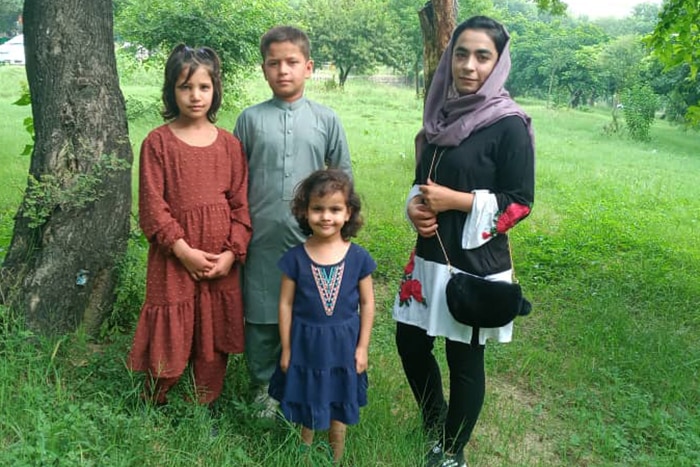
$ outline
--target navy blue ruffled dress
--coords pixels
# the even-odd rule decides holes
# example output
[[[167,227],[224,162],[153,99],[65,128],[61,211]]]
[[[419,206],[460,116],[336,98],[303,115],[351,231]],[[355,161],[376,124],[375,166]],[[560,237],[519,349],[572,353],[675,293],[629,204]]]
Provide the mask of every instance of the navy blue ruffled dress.
[[[269,395],[280,402],[280,407],[287,420],[315,430],[327,430],[332,419],[350,425],[359,423],[359,408],[366,405],[368,381],[366,372],[358,375],[355,364],[355,351],[359,335],[360,323],[359,312],[359,281],[376,270],[376,264],[367,251],[352,243],[343,261],[333,265],[320,265],[313,262],[302,244],[290,249],[278,262],[279,268],[295,282],[295,295],[292,312],[290,365],[285,375],[278,365],[270,381]]]

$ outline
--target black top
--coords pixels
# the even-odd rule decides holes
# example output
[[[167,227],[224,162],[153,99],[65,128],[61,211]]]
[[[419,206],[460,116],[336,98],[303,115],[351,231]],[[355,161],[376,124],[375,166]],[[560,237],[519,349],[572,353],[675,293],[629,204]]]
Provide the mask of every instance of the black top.
[[[416,169],[414,184],[425,184],[434,154],[435,160],[430,178],[436,183],[458,191],[469,192],[482,189],[490,191],[496,197],[499,213],[513,203],[531,207],[534,200],[534,153],[525,122],[519,116],[508,116],[487,127],[476,132],[455,147],[438,147],[431,145],[425,146]],[[480,247],[472,250],[464,250],[461,246],[462,233],[468,213],[462,211],[450,210],[438,214],[439,232],[452,265],[461,270],[484,276],[508,270],[511,266],[507,235],[497,235]],[[416,254],[426,260],[446,264],[445,258],[436,237],[426,238],[418,236]]]

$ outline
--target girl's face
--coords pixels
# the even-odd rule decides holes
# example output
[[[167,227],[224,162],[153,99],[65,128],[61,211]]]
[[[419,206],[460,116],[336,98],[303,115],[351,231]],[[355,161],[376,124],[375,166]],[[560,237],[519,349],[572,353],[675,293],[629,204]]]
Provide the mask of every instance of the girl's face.
[[[460,95],[472,94],[477,92],[490,75],[498,60],[498,54],[494,42],[486,32],[482,30],[466,29],[459,35],[454,44],[452,58],[452,75],[455,88]]]
[[[199,66],[186,82],[189,68],[184,68],[179,76],[175,85],[175,98],[177,106],[179,110],[179,119],[183,119],[193,121],[207,120],[207,113],[211,106],[214,93],[213,83],[208,69],[204,66]]]
[[[336,191],[322,197],[318,196],[311,196],[307,210],[307,219],[314,236],[325,238],[329,238],[341,235],[341,230],[345,223],[349,220],[351,213],[347,206],[345,194],[341,191]]]

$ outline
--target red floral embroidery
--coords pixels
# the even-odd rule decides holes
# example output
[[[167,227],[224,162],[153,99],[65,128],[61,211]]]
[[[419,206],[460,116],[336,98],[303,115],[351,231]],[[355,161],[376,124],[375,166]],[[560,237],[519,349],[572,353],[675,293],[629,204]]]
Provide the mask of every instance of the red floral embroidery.
[[[531,211],[529,206],[513,203],[504,210],[497,213],[495,217],[495,225],[488,231],[482,232],[482,238],[486,239],[500,234],[504,234],[513,227],[521,220],[527,216]]]
[[[415,300],[423,305],[427,305],[427,302],[425,298],[422,294],[422,284],[417,280],[412,278],[412,274],[415,266],[415,249],[411,254],[408,264],[404,267],[404,275],[400,286],[399,295],[399,302],[401,306],[409,306],[411,299]]]
[[[414,249],[411,253],[408,264],[405,266],[404,271],[404,275],[412,275],[413,269],[414,271],[415,261],[414,263],[415,255],[415,251]]]

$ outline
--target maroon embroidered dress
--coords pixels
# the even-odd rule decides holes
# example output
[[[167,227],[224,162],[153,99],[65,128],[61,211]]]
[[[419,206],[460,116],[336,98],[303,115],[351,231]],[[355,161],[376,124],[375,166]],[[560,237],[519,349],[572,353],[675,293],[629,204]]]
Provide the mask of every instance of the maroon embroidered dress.
[[[218,136],[211,145],[204,147],[190,146],[175,136],[166,124],[152,131],[142,143],[140,161],[139,211],[141,229],[150,243],[145,302],[142,308],[128,362],[133,370],[149,370],[158,377],[167,378],[179,376],[187,365],[194,344],[198,346],[207,361],[212,360],[215,353],[242,353],[244,344],[242,299],[239,281],[239,267],[244,258],[251,235],[251,227],[247,199],[247,163],[240,142],[228,132],[218,129]],[[230,250],[235,254],[235,262],[228,276],[216,280],[195,282],[171,250],[174,242],[183,237],[191,247],[214,253]]]
[[[359,407],[366,405],[368,381],[366,371],[361,374],[356,373],[355,354],[360,331],[359,302],[359,282],[374,271],[376,264],[367,251],[352,243],[343,261],[332,265],[318,265],[311,260],[302,244],[289,250],[278,262],[280,269],[295,282],[295,294],[292,313],[290,365],[285,375],[278,365],[270,381],[269,394],[278,401],[287,420],[315,430],[329,429],[331,419],[347,424],[356,424],[359,420]]]

